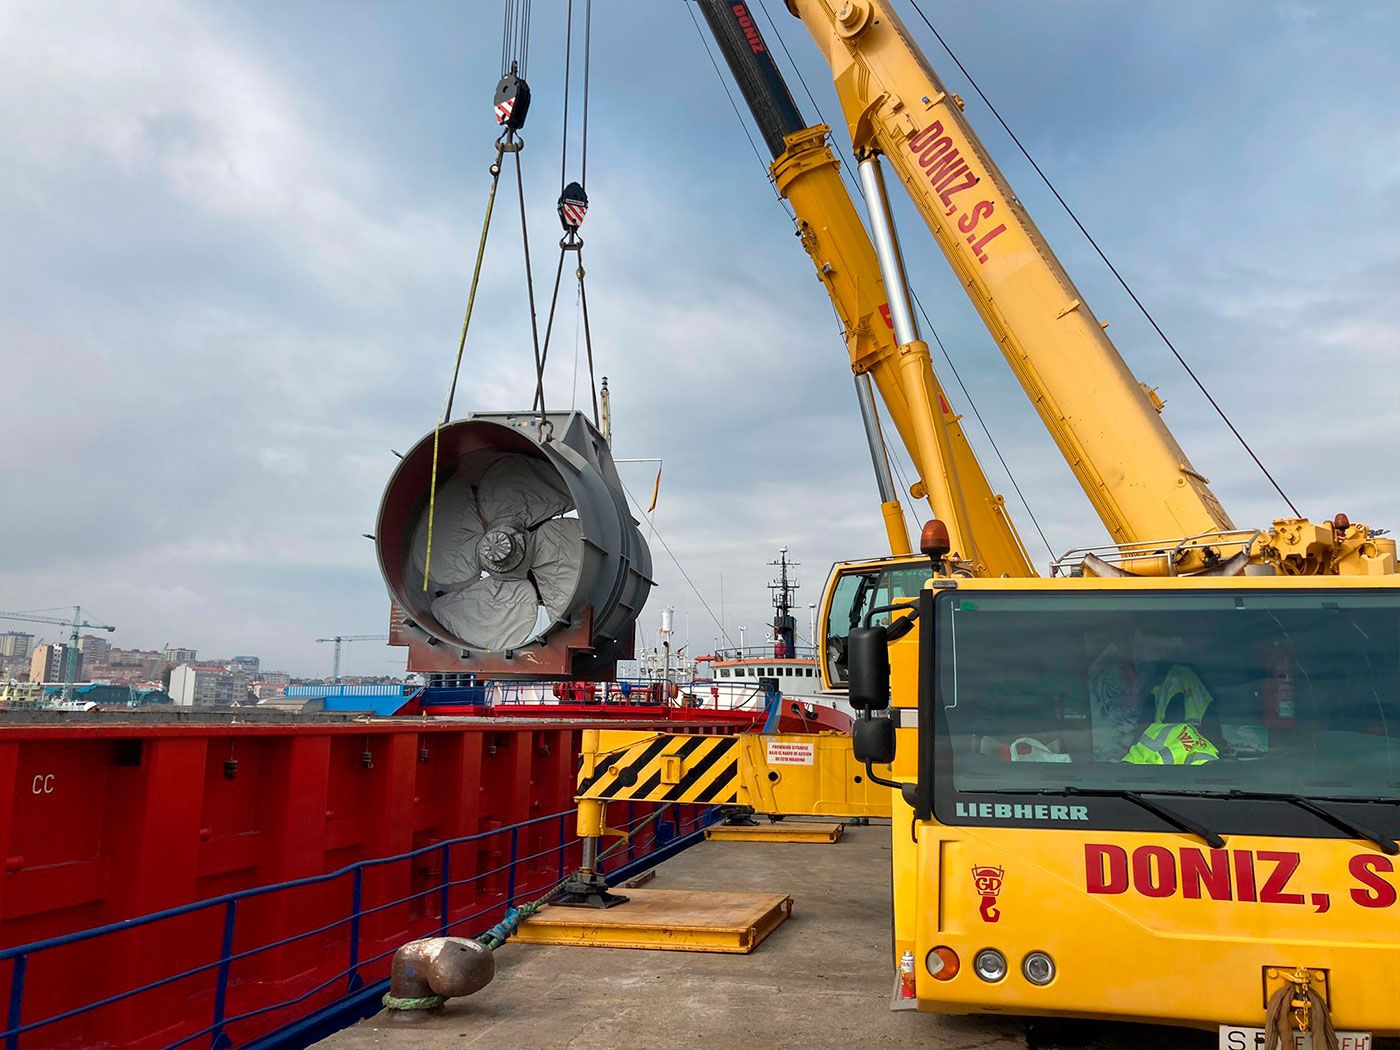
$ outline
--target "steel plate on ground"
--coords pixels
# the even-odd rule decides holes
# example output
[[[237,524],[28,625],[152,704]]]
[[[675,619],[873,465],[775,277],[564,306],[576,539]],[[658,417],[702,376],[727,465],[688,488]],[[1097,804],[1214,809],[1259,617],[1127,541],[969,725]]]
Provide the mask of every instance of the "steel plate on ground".
[[[763,823],[756,825],[719,825],[707,828],[704,833],[707,840],[722,841],[773,842],[819,844],[837,842],[841,837],[845,828],[844,824],[784,821],[776,823]]]
[[[745,954],[752,951],[791,914],[793,898],[780,894],[650,889],[628,889],[626,904],[604,910],[549,905],[522,923],[514,939],[522,943]]]

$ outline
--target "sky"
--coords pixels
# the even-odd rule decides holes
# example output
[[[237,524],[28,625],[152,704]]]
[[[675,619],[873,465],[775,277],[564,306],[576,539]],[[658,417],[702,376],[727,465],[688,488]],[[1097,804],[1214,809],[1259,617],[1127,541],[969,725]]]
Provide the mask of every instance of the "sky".
[[[383,632],[389,604],[368,539],[394,456],[432,428],[449,380],[489,180],[502,6],[499,1],[230,3],[12,0],[0,11],[0,537],[0,610],[73,606],[116,626],[115,646],[194,646],[203,656],[250,654],[293,674],[329,673],[328,634]],[[1305,515],[1400,525],[1395,459],[1400,430],[1400,68],[1400,6],[1390,3],[922,2],[925,11]],[[657,586],[639,624],[642,644],[654,644],[661,606],[674,606],[679,643],[704,652],[745,625],[752,643],[770,617],[767,564],[784,544],[801,564],[799,606],[815,601],[832,562],[883,551],[879,509],[844,350],[829,304],[717,78],[682,0],[596,0],[593,17],[585,238],[590,320],[598,368],[612,389],[616,456],[665,460],[658,510],[642,524],[653,545]],[[899,9],[1061,258],[1134,371],[1167,399],[1167,421],[1238,524],[1265,525],[1285,508],[906,3]],[[912,208],[896,202],[911,278],[949,355],[934,360],[958,411],[975,403],[1054,552],[1102,541],[1105,534]],[[457,397],[457,413],[525,408],[534,380],[516,195],[503,185]],[[565,0],[535,2],[528,73],[534,96],[522,157],[537,293],[547,296],[557,254]],[[829,75],[808,35],[778,0],[756,4],[764,34],[787,45],[817,105],[783,65],[808,121],[839,115]],[[587,367],[576,364],[577,304],[565,291],[547,380],[550,405],[587,404]],[[969,434],[1043,572],[1049,553],[974,421]],[[359,642],[345,647],[346,674],[401,671],[402,651]],[[627,487],[645,500],[654,467],[623,465]],[[577,79],[567,176],[580,174]]]

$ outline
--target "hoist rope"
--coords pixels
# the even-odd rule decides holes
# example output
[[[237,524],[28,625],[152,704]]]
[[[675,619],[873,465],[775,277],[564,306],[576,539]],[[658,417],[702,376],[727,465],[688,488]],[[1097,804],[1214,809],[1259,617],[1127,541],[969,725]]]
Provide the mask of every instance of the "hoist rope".
[[[529,31],[531,0],[505,0],[502,36],[502,46],[500,75],[504,77],[510,71],[512,60],[516,63],[518,75],[523,78],[527,75]]]
[[[1049,178],[922,10],[916,0],[911,0],[912,6],[982,100],[1106,266],[1131,299],[1196,386],[1296,517],[1302,516],[1294,504],[1232,421],[1176,347]]]
[[[591,14],[592,0],[585,0],[585,32],[584,55],[583,100],[581,167],[580,185],[586,189],[587,177],[588,142],[589,92],[591,64]]]
[[[567,253],[573,250],[577,255],[575,274],[578,284],[578,301],[581,305],[584,337],[588,353],[589,373],[594,425],[600,425],[599,405],[588,315],[582,256],[583,242],[576,227],[569,227],[560,242],[558,263],[552,289],[544,339],[538,354],[536,407],[543,416],[543,376],[547,363],[558,303],[564,261]],[[591,0],[584,0],[584,31],[582,129],[580,138],[581,168],[580,186],[585,188],[588,140],[589,87],[591,64]],[[572,51],[573,0],[569,0],[567,11],[564,106],[562,126],[560,164],[560,193],[562,201],[567,179]]]
[[[428,590],[435,512],[435,495],[438,470],[440,430],[450,419],[462,361],[480,278],[501,170],[504,151],[504,139],[497,141],[496,156],[490,168],[492,178],[462,326],[451,379],[443,410],[434,428],[433,439],[433,454],[430,484],[423,590]]]
[[[573,0],[568,0],[566,15],[566,37],[563,106],[561,141],[560,180],[560,194],[563,194],[566,182],[569,130],[571,74],[573,12]]]
[[[512,22],[513,0],[506,0],[503,6],[502,36],[500,62],[500,77],[504,77],[508,70],[509,54],[510,29]]]
[[[527,75],[529,52],[530,24],[532,0],[505,0],[502,39],[501,76],[505,76],[510,70],[512,61],[516,62],[518,74],[523,80]]]

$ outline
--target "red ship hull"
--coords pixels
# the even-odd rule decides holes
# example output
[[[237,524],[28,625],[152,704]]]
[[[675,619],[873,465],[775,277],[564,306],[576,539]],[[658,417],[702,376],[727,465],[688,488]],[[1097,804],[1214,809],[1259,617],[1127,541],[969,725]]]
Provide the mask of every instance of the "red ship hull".
[[[0,809],[0,843],[6,871],[0,882],[0,948],[21,945],[259,886],[311,876],[556,814],[517,833],[519,867],[441,898],[444,911],[462,917],[494,891],[504,906],[506,878],[515,896],[551,884],[573,837],[572,802],[581,732],[600,725],[656,728],[659,720],[558,710],[547,717],[166,723],[88,719],[6,727],[0,738],[0,778],[11,804]],[[215,907],[76,944],[46,949],[25,960],[21,1021],[31,1023],[205,964],[217,956],[224,911]],[[160,1046],[208,1021],[216,971],[209,971],[19,1036],[21,1046]],[[432,862],[404,861],[363,870],[364,902],[386,902],[383,910],[365,916],[356,940],[365,979],[374,979],[397,944],[437,927],[437,904],[403,900],[442,876]],[[229,1015],[289,1000],[288,990],[317,987],[317,975],[343,966],[346,930],[338,927],[237,960],[228,976]],[[240,901],[235,948],[265,946],[339,921],[347,906],[349,882],[341,881]],[[241,1045],[345,994],[342,981],[292,1008],[268,1011],[229,1033]],[[490,840],[452,848],[454,878],[501,869],[506,843]],[[666,727],[732,733],[734,721],[666,719]],[[16,964],[0,961],[0,989],[12,987]]]
[[[0,809],[0,951],[249,890],[330,873],[421,849],[420,857],[367,866],[354,875],[357,919],[349,932],[350,875],[236,901],[236,919],[223,904],[32,952],[22,961],[0,959],[0,994],[10,988],[10,1031],[194,969],[166,985],[18,1034],[20,1046],[165,1046],[197,1033],[191,1045],[207,1045],[210,1012],[232,1019],[219,1033],[241,1046],[334,1003],[357,985],[383,976],[396,946],[453,921],[453,933],[473,934],[500,918],[504,908],[552,885],[564,867],[578,864],[572,809],[581,733],[599,727],[718,733],[760,731],[769,720],[766,712],[644,704],[557,703],[432,708],[429,718],[411,703],[400,717],[274,717],[237,713],[135,716],[98,712],[47,723],[9,723],[0,734],[0,781],[11,802]],[[771,724],[779,731],[849,730],[850,718],[828,708],[785,700]],[[638,858],[663,840],[645,824],[624,855]],[[218,971],[221,935],[229,951],[250,953]],[[619,816],[640,822],[656,807],[638,804]],[[673,817],[671,834],[699,814]],[[346,981],[345,959],[351,943],[352,971]]]

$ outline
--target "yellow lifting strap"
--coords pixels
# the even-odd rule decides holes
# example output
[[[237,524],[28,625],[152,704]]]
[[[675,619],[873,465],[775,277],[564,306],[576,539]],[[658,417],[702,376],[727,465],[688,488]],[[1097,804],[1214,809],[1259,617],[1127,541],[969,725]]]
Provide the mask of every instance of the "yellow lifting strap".
[[[449,421],[459,373],[477,292],[502,165],[503,155],[507,148],[507,139],[503,137],[496,142],[496,156],[490,168],[492,178],[462,326],[450,385],[443,411],[434,427],[433,436],[433,456],[430,480],[424,572],[422,588],[426,592],[429,587],[429,572],[431,561],[435,512],[435,497],[439,457],[439,438],[441,427]]]

